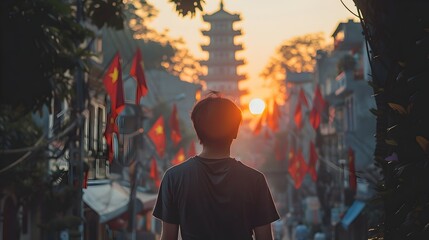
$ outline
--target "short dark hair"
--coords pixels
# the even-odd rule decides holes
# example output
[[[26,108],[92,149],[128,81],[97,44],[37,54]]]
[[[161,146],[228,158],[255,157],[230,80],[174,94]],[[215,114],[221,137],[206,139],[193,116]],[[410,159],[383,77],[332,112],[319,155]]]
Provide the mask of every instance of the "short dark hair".
[[[238,129],[242,119],[242,113],[239,107],[234,102],[227,98],[222,97],[220,93],[216,92],[211,92],[207,97],[197,102],[192,111],[191,118],[196,132],[201,144],[220,143],[231,141],[237,137]]]

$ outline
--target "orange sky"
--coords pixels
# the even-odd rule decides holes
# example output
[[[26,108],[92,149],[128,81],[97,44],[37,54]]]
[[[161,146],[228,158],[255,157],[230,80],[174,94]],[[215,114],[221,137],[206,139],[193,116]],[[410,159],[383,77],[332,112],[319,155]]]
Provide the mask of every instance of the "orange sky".
[[[246,88],[250,90],[249,97],[242,100],[247,101],[251,97],[266,97],[272,92],[264,86],[264,81],[258,76],[271,57],[275,52],[276,48],[284,41],[294,36],[317,32],[325,32],[327,39],[335,28],[339,21],[343,21],[353,16],[344,8],[339,0],[225,0],[224,4],[227,11],[241,14],[243,20],[234,26],[243,30],[244,35],[235,40],[243,44],[246,50],[239,52],[238,57],[246,58],[247,64],[239,69],[239,73],[247,73],[249,79],[240,86]],[[206,58],[206,54],[201,50],[200,44],[208,40],[199,32],[209,27],[203,21],[200,13],[193,18],[188,17],[184,18],[178,16],[174,10],[174,5],[167,0],[147,0],[159,10],[159,15],[151,24],[155,29],[160,30],[168,29],[171,37],[184,39],[192,54],[198,58]],[[219,9],[220,0],[206,0],[204,12],[211,13]],[[350,9],[355,9],[352,0],[343,0]]]

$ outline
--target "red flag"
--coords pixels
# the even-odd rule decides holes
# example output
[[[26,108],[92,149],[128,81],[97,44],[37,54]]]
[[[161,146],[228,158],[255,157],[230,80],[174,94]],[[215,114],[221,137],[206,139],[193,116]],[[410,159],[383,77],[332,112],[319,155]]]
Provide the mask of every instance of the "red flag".
[[[117,115],[122,111],[125,106],[123,87],[122,77],[122,73],[119,52],[114,57],[108,69],[103,78],[103,82],[105,86],[107,92],[110,98],[111,112],[116,112]]]
[[[295,111],[294,116],[294,120],[298,130],[301,130],[303,126],[303,115],[301,107],[301,105],[298,101]]]
[[[158,188],[160,185],[160,180],[158,170],[157,163],[155,159],[153,157],[151,162],[150,169],[150,177],[155,183]]]
[[[317,179],[317,175],[316,166],[318,158],[318,157],[315,146],[313,142],[310,142],[310,151],[309,164],[308,171],[311,176],[313,181],[315,182]]]
[[[322,113],[325,107],[326,107],[326,103],[322,96],[321,91],[319,85],[317,85],[315,89],[314,97],[313,102],[313,107],[315,107],[319,113]]]
[[[273,106],[271,115],[269,115],[268,124],[268,125],[273,132],[277,131],[279,127],[279,116],[280,118],[279,112],[278,105],[276,101],[277,100],[273,100]]]
[[[171,163],[174,165],[180,164],[181,163],[185,161],[185,156],[183,148],[180,148],[178,152],[176,154],[174,158]]]
[[[254,135],[258,135],[260,132],[262,128],[263,116],[264,115],[261,115],[253,131],[253,132]]]
[[[130,75],[134,77],[135,78],[137,82],[135,103],[138,105],[140,104],[140,99],[147,94],[148,90],[144,73],[142,65],[142,59],[141,52],[139,48],[137,48],[136,52],[133,58],[131,67],[130,71]]]
[[[88,185],[88,177],[89,169],[85,171],[84,172],[83,187],[84,188],[86,189]]]
[[[157,152],[160,157],[163,157],[165,152],[166,143],[165,132],[164,123],[164,119],[161,115],[153,125],[152,128],[149,130],[148,135],[153,142],[155,146]]]
[[[196,155],[196,151],[195,142],[193,141],[191,141],[188,152],[188,157],[192,157]]]
[[[297,154],[292,156],[289,163],[288,171],[293,179],[295,184],[295,188],[297,189],[301,186],[306,173],[308,169],[308,167],[302,155],[302,154],[301,150],[298,150]]]
[[[326,108],[326,103],[322,96],[319,86],[317,85],[315,89],[314,97],[313,101],[313,105],[309,118],[310,118],[310,122],[314,130],[318,129],[318,128],[320,125],[321,119],[321,115],[324,110],[325,106]]]
[[[265,128],[264,138],[267,139],[267,140],[271,138],[271,136],[268,128]]]
[[[310,113],[310,115],[309,117],[310,123],[314,130],[317,130],[319,128],[321,121],[321,115],[317,109],[315,105],[313,105],[313,107]]]
[[[349,164],[349,184],[351,189],[355,191],[356,191],[357,187],[357,183],[355,167],[355,154],[352,148],[349,148],[348,152]]]
[[[305,95],[305,93],[303,89],[301,87],[299,94],[298,103],[300,104],[304,104],[308,109],[309,105],[307,99]]]
[[[171,139],[173,142],[176,147],[180,142],[182,138],[179,127],[179,121],[177,113],[177,107],[175,103],[170,117],[170,122],[171,135]]]
[[[261,114],[259,119],[253,131],[253,132],[254,135],[258,135],[262,129],[262,127],[265,120],[266,122],[268,118],[267,114],[268,116],[268,110],[269,109],[265,108],[262,114]]]
[[[117,116],[116,113],[109,113],[107,116],[107,120],[105,129],[104,134],[104,136],[106,140],[106,144],[108,148],[108,159],[110,163],[112,162],[114,157],[113,150],[113,134],[114,132],[118,138],[119,134],[119,131],[117,125],[115,121]]]

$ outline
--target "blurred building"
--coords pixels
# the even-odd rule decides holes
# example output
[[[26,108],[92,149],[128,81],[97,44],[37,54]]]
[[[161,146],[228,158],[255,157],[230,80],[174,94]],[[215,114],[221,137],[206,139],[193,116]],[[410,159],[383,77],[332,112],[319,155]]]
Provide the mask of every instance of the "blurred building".
[[[140,104],[136,104],[136,80],[129,75],[132,60],[137,48],[144,49],[145,41],[134,39],[131,29],[126,28],[122,30],[103,29],[101,35],[103,41],[99,43],[102,48],[100,55],[104,59],[98,72],[94,71],[93,76],[90,80],[90,106],[89,117],[85,126],[85,147],[96,154],[89,155],[88,162],[90,166],[89,183],[83,198],[85,205],[85,218],[84,239],[128,239],[132,231],[129,227],[129,221],[135,221],[134,231],[137,238],[152,239],[160,232],[160,223],[153,218],[151,214],[156,198],[157,189],[153,180],[149,177],[150,163],[152,150],[143,133],[149,130],[154,121],[160,116],[165,118],[167,143],[169,130],[168,120],[170,116],[173,104],[177,105],[182,136],[188,141],[192,140],[194,133],[189,130],[192,126],[189,115],[201,88],[199,84],[183,81],[178,77],[162,69],[145,70],[146,82],[149,90],[147,95],[141,99]],[[113,150],[115,158],[110,165],[107,159],[107,148],[103,134],[106,124],[106,115],[109,111],[109,101],[104,88],[102,77],[112,58],[119,51],[122,61],[122,74],[125,103],[125,107],[116,120],[120,136],[114,137]],[[171,144],[167,146],[165,158],[157,159],[159,175],[162,176],[167,167],[171,166],[170,159],[174,154]],[[146,55],[142,50],[143,59]],[[132,193],[135,186],[135,194]]]
[[[369,109],[374,107],[375,103],[372,97],[372,90],[367,82],[370,80],[370,72],[368,59],[366,53],[364,38],[360,23],[349,20],[348,22],[339,24],[332,36],[334,40],[335,47],[332,52],[319,51],[316,57],[317,59],[315,74],[316,82],[320,86],[322,94],[329,103],[328,110],[323,119],[320,129],[324,144],[322,151],[325,158],[338,165],[341,158],[347,160],[349,147],[354,150],[356,160],[355,162],[357,171],[362,171],[372,163],[372,155],[374,148],[374,143],[373,135],[375,131],[375,119],[369,116]]]
[[[245,75],[238,74],[237,68],[246,62],[242,59],[237,59],[236,52],[244,49],[243,48],[242,44],[235,43],[235,37],[242,35],[241,30],[234,29],[233,24],[241,20],[240,14],[232,14],[225,10],[223,3],[221,0],[220,9],[212,14],[204,14],[202,19],[210,25],[210,30],[202,30],[202,34],[209,37],[210,41],[208,45],[201,45],[202,50],[208,52],[208,59],[200,62],[203,65],[207,66],[207,75],[200,78],[206,83],[206,90],[218,91],[231,98],[237,103],[240,104],[240,96],[244,95],[246,92],[239,89],[239,81],[246,79]]]
[[[325,220],[329,219],[331,224],[336,224],[341,220],[336,213],[341,211],[347,216],[358,217],[363,208],[359,208],[359,214],[347,214],[346,209],[351,206],[347,211],[357,211],[353,206],[363,206],[355,202],[369,197],[368,182],[363,178],[358,178],[356,189],[351,183],[350,176],[353,171],[350,167],[352,157],[354,160],[355,172],[365,172],[372,164],[374,147],[375,119],[369,113],[369,109],[374,107],[375,103],[372,97],[372,90],[367,83],[370,79],[369,61],[367,57],[365,41],[360,23],[350,20],[339,24],[332,35],[334,43],[334,48],[331,52],[323,51],[318,51],[316,58],[315,77],[315,83],[319,85],[323,96],[328,103],[328,107],[323,115],[318,134],[318,146],[321,157],[324,161],[319,169],[319,173],[325,175],[323,179],[331,179],[318,185],[318,194],[324,209],[332,208],[324,214],[332,213],[332,216],[325,216]],[[349,223],[348,227],[355,219],[348,219]],[[360,220],[359,225],[366,221]],[[338,192],[331,189],[338,189]]]

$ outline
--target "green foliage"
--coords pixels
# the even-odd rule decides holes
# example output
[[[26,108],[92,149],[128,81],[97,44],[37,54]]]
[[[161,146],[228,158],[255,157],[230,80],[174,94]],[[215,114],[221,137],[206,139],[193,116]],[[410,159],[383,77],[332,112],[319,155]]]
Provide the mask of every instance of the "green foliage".
[[[9,105],[24,112],[39,110],[41,106],[49,103],[53,97],[70,100],[72,96],[72,83],[74,71],[78,67],[84,67],[91,54],[83,43],[93,36],[93,32],[84,25],[76,23],[76,7],[73,2],[50,0],[43,1],[35,0],[6,0],[0,1],[1,21],[1,66],[0,101],[1,105]],[[142,21],[145,17],[150,18],[157,14],[144,0],[127,1],[128,5],[121,0],[86,0],[83,7],[84,13],[83,19],[99,28],[106,27],[117,29],[122,29],[126,18],[123,10],[127,9],[129,14],[137,21]],[[196,10],[201,8],[202,1],[177,0],[173,2],[177,5],[177,11],[184,16],[188,14],[194,15]],[[136,5],[149,12],[140,16],[137,12]]]
[[[49,102],[53,95],[63,95],[70,87],[71,74],[76,66],[77,61],[83,54],[82,50],[76,47],[76,43],[81,43],[91,33],[74,21],[73,7],[63,1],[41,1],[19,0],[17,1],[1,1],[1,33],[2,37],[1,52],[1,103],[10,105],[14,107],[19,107],[25,111],[37,109]]]
[[[42,111],[42,106],[51,106],[52,100],[73,104],[75,90],[73,86],[75,70],[80,68],[87,72],[92,53],[87,45],[93,37],[95,28],[105,28],[121,29],[133,19],[138,27],[133,30],[143,32],[147,30],[137,28],[157,14],[155,9],[144,0],[82,0],[83,16],[79,16],[84,24],[77,23],[78,13],[77,1],[39,0],[5,0],[0,2],[1,51],[0,92],[0,198],[12,197],[18,206],[25,206],[31,209],[40,209],[42,217],[40,227],[49,232],[57,232],[63,229],[75,229],[82,220],[69,215],[71,207],[78,195],[72,183],[68,183],[68,172],[58,169],[53,170],[48,168],[48,141],[44,139],[38,147],[33,145],[42,138],[42,130],[36,125],[30,112]],[[160,68],[167,63],[180,65],[173,58],[184,51],[177,45],[154,40],[146,42],[147,50],[152,51],[154,58],[147,58],[149,67]],[[175,1],[179,13],[184,16],[190,13],[194,16],[196,8],[201,10],[201,5],[189,6],[189,1]],[[63,157],[67,161],[67,156],[63,155],[67,147],[67,142],[74,138],[75,130],[57,140],[66,146],[56,158]],[[170,70],[179,75],[183,67]],[[72,231],[71,235],[80,235],[78,231]],[[21,151],[9,151],[12,149],[26,149]]]
[[[205,2],[205,0],[169,0],[169,2],[173,2],[176,6],[176,10],[179,14],[183,16],[187,16],[189,13],[191,16],[191,17],[195,16],[197,9],[201,11],[202,11],[203,7],[202,6]]]
[[[85,9],[84,11],[92,24],[99,28],[101,28],[105,26],[110,27],[116,29],[122,29],[124,25],[124,14],[123,10],[125,5],[123,0],[92,0],[88,1],[85,1]]]
[[[427,113],[427,104],[429,100],[429,29],[429,17],[426,12],[429,7],[428,1],[391,1],[355,0],[364,28],[365,34],[371,49],[373,82],[369,83],[373,88],[377,106],[377,110],[371,110],[377,117],[375,160],[382,170],[384,178],[378,185],[378,194],[383,204],[384,219],[380,225],[378,231],[384,239],[390,240],[409,239],[429,239],[429,157],[426,151],[429,134],[429,117]],[[386,161],[387,156],[397,155],[398,161]]]
[[[323,33],[313,33],[295,37],[285,41],[276,51],[273,57],[269,61],[260,75],[267,81],[269,86],[284,95],[286,94],[284,84],[287,76],[287,72],[309,72],[313,71],[317,50],[327,49],[327,47]]]
[[[337,64],[337,68],[339,73],[344,71],[353,70],[355,70],[354,69],[356,65],[356,61],[353,56],[346,54],[348,55],[345,55],[339,60]]]

